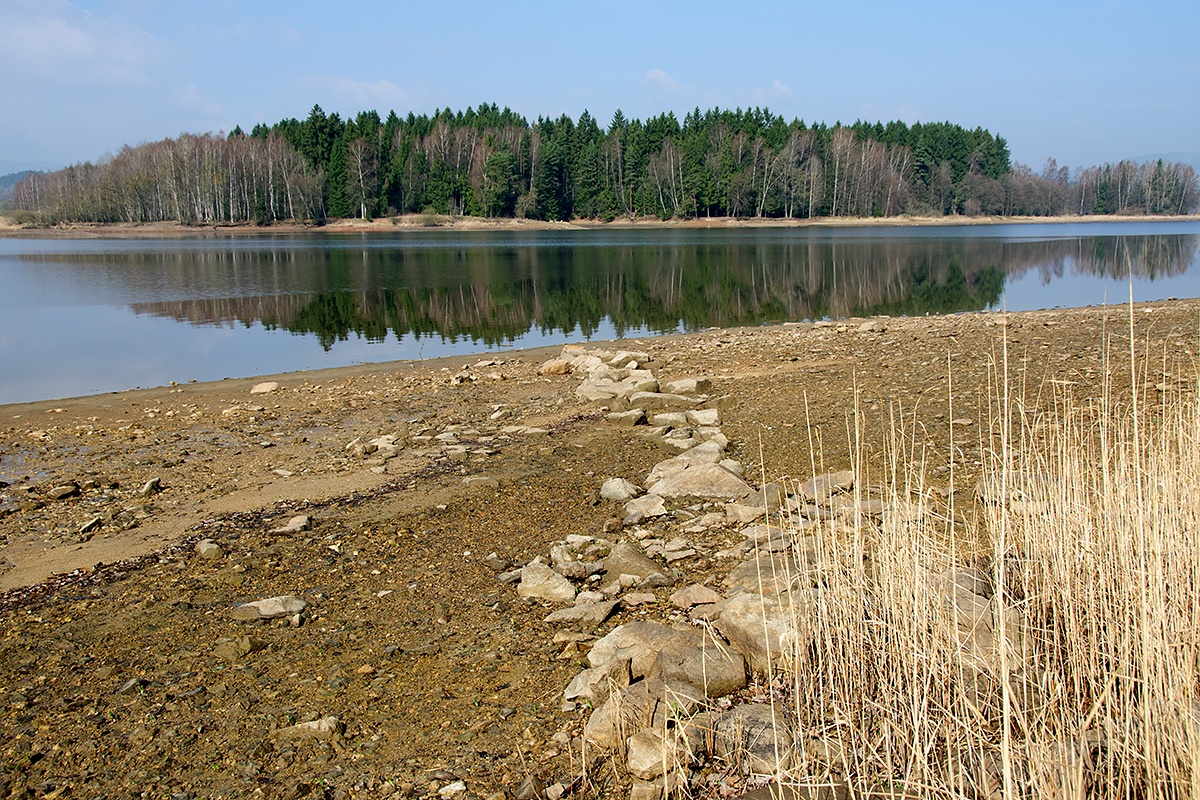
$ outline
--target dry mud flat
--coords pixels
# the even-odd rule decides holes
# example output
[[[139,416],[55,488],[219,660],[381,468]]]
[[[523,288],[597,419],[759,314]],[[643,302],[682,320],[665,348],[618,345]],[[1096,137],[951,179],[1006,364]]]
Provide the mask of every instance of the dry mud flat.
[[[639,483],[682,445],[604,418],[628,402],[580,399],[581,374],[540,375],[539,366],[559,352],[533,351],[493,357],[350,368],[256,381],[181,386],[0,408],[0,587],[0,771],[4,797],[417,796],[626,796],[634,783],[623,761],[583,742],[591,710],[584,701],[565,711],[563,691],[585,665],[593,642],[621,624],[652,620],[695,630],[688,613],[670,598],[691,583],[722,593],[747,539],[724,501],[674,502],[671,513],[621,525],[625,503],[600,496],[607,477]],[[955,464],[958,486],[974,487],[989,432],[987,397],[1003,352],[1031,402],[1050,402],[1055,390],[1095,397],[1108,370],[1119,375],[1128,347],[1128,308],[910,318],[720,331],[599,346],[645,352],[657,381],[704,377],[712,383],[693,410],[718,410],[725,457],[741,462],[748,483],[795,483],[849,466],[853,414],[867,461],[880,455],[895,413],[921,430],[930,465]],[[561,605],[525,596],[497,577],[583,535],[636,546],[659,565],[668,585],[620,586],[604,621],[557,625],[543,621]],[[1134,312],[1138,347],[1157,368],[1146,390],[1165,380],[1194,381],[1198,302],[1139,305]],[[746,789],[746,776],[715,757],[694,767],[695,787],[730,795]],[[284,595],[304,601],[273,619],[246,622],[243,604]],[[771,686],[753,680],[740,699],[769,699]],[[932,482],[948,479],[945,466],[930,466]]]

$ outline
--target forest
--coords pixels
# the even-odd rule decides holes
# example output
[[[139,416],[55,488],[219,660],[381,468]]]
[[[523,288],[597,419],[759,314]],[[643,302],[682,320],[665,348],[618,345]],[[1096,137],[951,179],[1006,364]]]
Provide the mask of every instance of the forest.
[[[578,117],[540,118],[532,124],[510,109],[482,103],[479,108],[402,117],[366,111],[346,120],[315,105],[304,120],[288,119],[227,134],[192,134],[123,148],[105,160],[27,176],[14,187],[11,205],[36,223],[177,221],[186,224],[314,222],[343,218],[371,219],[411,213],[548,220],[641,218],[781,218],[929,216],[1039,216],[1111,214],[1173,215],[1194,213],[1200,205],[1196,171],[1185,163],[1125,161],[1072,170],[1051,160],[1039,171],[1012,162],[1006,139],[981,128],[971,130],[952,123],[856,122],[851,125],[790,122],[766,109],[692,111],[680,122],[672,112],[637,121],[617,111],[604,129],[586,110]]]

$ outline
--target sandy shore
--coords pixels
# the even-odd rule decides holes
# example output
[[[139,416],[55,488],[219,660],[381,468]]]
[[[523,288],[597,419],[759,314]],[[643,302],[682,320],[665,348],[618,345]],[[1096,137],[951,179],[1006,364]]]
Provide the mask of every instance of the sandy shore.
[[[335,220],[323,225],[281,223],[265,226],[249,224],[223,224],[210,226],[182,225],[178,223],[70,223],[46,227],[33,227],[15,222],[13,218],[0,215],[0,236],[59,238],[156,238],[243,235],[247,236],[318,232],[331,233],[384,233],[397,230],[446,230],[469,231],[496,230],[596,230],[651,229],[856,228],[921,227],[1016,224],[1052,224],[1126,222],[1199,221],[1200,216],[1073,215],[1049,218],[1035,217],[924,217],[783,219],[707,218],[665,221],[658,218],[620,218],[610,222],[595,220],[577,220],[569,222],[549,222],[521,219],[499,219],[413,214],[373,220]]]

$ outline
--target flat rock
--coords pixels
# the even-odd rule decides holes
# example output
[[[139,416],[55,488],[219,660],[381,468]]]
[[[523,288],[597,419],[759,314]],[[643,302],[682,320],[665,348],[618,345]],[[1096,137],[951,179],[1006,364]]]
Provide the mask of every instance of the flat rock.
[[[586,700],[596,707],[604,702],[612,692],[631,685],[631,661],[627,658],[613,660],[602,666],[585,669],[574,678],[564,691],[564,699],[568,701],[577,700]]]
[[[525,566],[521,571],[521,579],[517,587],[518,596],[530,597],[557,603],[572,603],[576,592],[574,585],[566,578],[546,565],[536,563]]]
[[[264,394],[273,392],[279,389],[279,383],[275,381],[268,381],[255,384],[250,390],[250,394]]]
[[[685,414],[688,424],[698,427],[710,427],[720,425],[720,409],[712,408],[710,409],[697,409],[687,410]]]
[[[616,425],[632,427],[642,422],[647,418],[644,409],[632,409],[634,410],[619,412],[611,412],[605,415],[606,421]]]
[[[600,494],[603,499],[623,503],[628,501],[640,494],[642,490],[635,484],[623,478],[615,477],[605,480],[600,489]]]
[[[462,481],[463,487],[474,487],[499,488],[499,480],[493,477],[482,475],[475,475],[466,477]]]
[[[740,593],[775,595],[786,594],[789,590],[808,588],[809,584],[807,562],[798,560],[792,553],[753,557],[741,563],[726,575],[725,584],[728,596]]]
[[[786,498],[786,494],[780,484],[776,482],[766,484],[750,495],[743,501],[745,505],[761,507],[766,510],[774,511],[781,508]]]
[[[716,464],[720,463],[724,457],[724,447],[717,442],[711,440],[696,445],[684,453],[656,464],[648,475],[645,485],[649,486],[665,478],[678,473],[692,466]]]
[[[658,517],[668,513],[664,503],[664,498],[655,494],[648,494],[638,498],[634,499],[626,503],[623,508],[627,517],[635,517],[639,519]]]
[[[714,756],[745,765],[748,770],[755,773],[776,774],[791,767],[797,747],[792,726],[782,707],[763,704],[745,704],[733,708],[719,716],[713,724],[714,738]]]
[[[816,476],[798,486],[797,493],[811,502],[827,502],[832,495],[848,491],[853,488],[855,480],[854,472],[848,469],[843,471],[831,472]]]
[[[666,478],[681,472],[689,468],[692,464],[681,456],[675,457],[659,462],[653,467],[648,475],[644,485],[648,487],[653,485]]]
[[[695,630],[674,628],[657,622],[646,621],[622,624],[596,642],[588,654],[588,662],[593,667],[600,667],[619,659],[630,659],[631,676],[636,679],[648,675],[660,651],[666,648],[679,648],[702,644],[701,634]]]
[[[641,391],[630,393],[628,400],[631,407],[650,410],[657,409],[685,408],[695,406],[707,398],[690,397],[678,394]]]
[[[795,648],[799,647],[797,616],[805,613],[814,602],[812,589],[804,592],[796,591],[787,596],[762,596],[748,593],[735,596],[727,601],[714,625],[733,647],[745,655],[751,671],[766,678],[785,667],[784,660],[795,657]]]
[[[278,729],[272,733],[272,738],[279,740],[293,740],[314,739],[324,741],[334,741],[340,739],[344,731],[344,726],[337,716],[327,716],[320,719],[302,723]]]
[[[763,517],[766,513],[766,508],[759,505],[738,503],[728,503],[725,508],[726,514],[730,520],[743,524],[753,522]]]
[[[545,362],[538,368],[538,374],[543,376],[552,375],[565,375],[571,373],[571,362],[562,358],[555,358]]]
[[[303,612],[308,607],[308,603],[302,599],[293,595],[283,595],[250,602],[235,607],[231,612],[234,620],[245,621],[267,620],[282,617],[290,617]]]
[[[711,643],[706,646],[673,646],[659,651],[649,673],[649,679],[661,681],[667,686],[687,685],[699,688],[707,698],[723,697],[745,687],[747,683],[746,664],[742,654],[728,648],[720,648]]]
[[[703,464],[694,466],[663,479],[650,487],[649,492],[665,498],[674,498],[689,497],[734,500],[744,497],[752,492],[751,487],[739,477],[718,464]]]
[[[748,542],[755,544],[762,544],[774,540],[785,540],[789,539],[789,531],[776,525],[764,524],[753,524],[742,529],[742,535],[746,538]]]
[[[591,627],[597,626],[604,622],[613,612],[618,605],[618,601],[613,600],[598,602],[587,602],[554,611],[543,620],[547,623],[557,625],[565,625],[574,624]]]
[[[72,483],[56,486],[51,488],[48,493],[49,497],[53,500],[63,500],[80,495],[80,487],[76,484]]]
[[[721,595],[712,589],[701,584],[691,584],[674,592],[670,597],[670,602],[677,608],[686,609],[696,605],[716,603],[724,599]]]
[[[310,515],[298,515],[293,517],[283,526],[271,529],[270,533],[296,533],[306,531],[311,528],[312,521]]]
[[[618,577],[622,575],[630,575],[643,579],[652,574],[661,572],[661,566],[645,554],[639,546],[629,543],[622,542],[613,546],[604,561],[604,571],[611,577]]]
[[[706,378],[684,378],[670,381],[663,385],[663,390],[668,393],[683,395],[695,395],[711,391],[712,387],[711,379]]]

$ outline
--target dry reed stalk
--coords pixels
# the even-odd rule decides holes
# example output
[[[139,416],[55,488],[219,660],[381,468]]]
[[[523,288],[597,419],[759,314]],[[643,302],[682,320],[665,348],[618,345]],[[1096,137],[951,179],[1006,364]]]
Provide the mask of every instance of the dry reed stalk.
[[[926,796],[1019,797],[1200,797],[1200,415],[1196,396],[1168,386],[1154,403],[1146,395],[1148,367],[1139,364],[1131,316],[1129,386],[1121,390],[1107,377],[1098,399],[1079,398],[1065,381],[1031,386],[1010,371],[1006,344],[995,362],[989,422],[979,433],[985,458],[983,484],[996,487],[972,518],[962,514],[963,501],[937,502],[931,489],[925,433],[898,408],[880,471],[891,510],[878,526],[854,514],[847,529],[822,520],[797,539],[796,558],[815,550],[815,565],[809,578],[818,602],[794,602],[798,632],[785,665],[801,742],[823,742],[815,756],[802,745],[787,779],[800,786],[840,780],[859,793],[883,788]],[[870,477],[857,411],[848,428],[859,500]],[[982,532],[991,593],[954,587],[980,554],[975,544]],[[820,474],[820,445],[809,440],[813,474]],[[953,420],[953,391],[945,400]],[[956,476],[952,440],[950,474]]]

